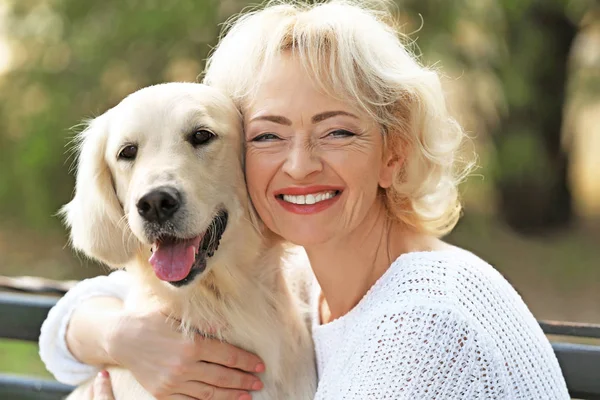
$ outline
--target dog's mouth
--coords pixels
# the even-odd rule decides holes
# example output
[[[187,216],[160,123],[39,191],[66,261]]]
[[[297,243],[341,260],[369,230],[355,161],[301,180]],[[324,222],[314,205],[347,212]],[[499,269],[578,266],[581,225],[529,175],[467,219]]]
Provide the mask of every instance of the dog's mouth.
[[[226,210],[221,210],[212,221],[206,231],[192,238],[182,238],[167,235],[159,237],[152,245],[152,255],[149,260],[157,277],[177,287],[182,286],[192,281],[195,277],[206,269],[208,258],[212,257],[219,247],[220,240],[227,226],[228,214]]]

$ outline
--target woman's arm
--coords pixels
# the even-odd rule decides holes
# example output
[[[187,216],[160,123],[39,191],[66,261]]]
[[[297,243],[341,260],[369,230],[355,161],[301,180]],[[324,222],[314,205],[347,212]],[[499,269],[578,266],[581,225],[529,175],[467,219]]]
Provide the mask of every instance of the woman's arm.
[[[157,399],[166,399],[178,394],[193,399],[213,398],[218,399],[237,399],[248,391],[262,389],[262,382],[251,372],[263,372],[265,367],[257,356],[220,341],[199,337],[192,341],[175,330],[159,310],[141,313],[122,309],[122,301],[129,291],[129,276],[124,272],[116,272],[107,277],[99,277],[82,281],[64,296],[51,311],[43,326],[40,341],[40,353],[48,369],[62,382],[77,385],[93,377],[106,364],[119,365],[131,371],[141,385]]]
[[[98,366],[118,365],[118,362],[109,353],[110,346],[109,339],[117,328],[121,316],[123,312],[123,300],[113,297],[95,297],[84,301],[74,309],[67,327],[65,337],[67,346],[73,356],[84,364]]]
[[[103,342],[103,335],[106,331],[105,312],[113,316],[121,307],[117,305],[126,297],[130,289],[129,275],[123,271],[117,271],[107,276],[100,276],[82,281],[66,293],[50,311],[41,328],[41,334],[39,340],[40,356],[46,367],[59,381],[72,385],[78,385],[94,376],[100,370],[95,365],[110,364],[111,360],[108,356],[94,355],[101,352],[102,347],[93,344],[88,347],[86,344]],[[92,302],[96,312],[87,314],[79,311],[88,309],[88,301]],[[100,302],[106,302],[107,309],[98,308]],[[75,324],[70,323],[72,314],[76,315]],[[67,334],[69,330],[71,340],[67,344]]]

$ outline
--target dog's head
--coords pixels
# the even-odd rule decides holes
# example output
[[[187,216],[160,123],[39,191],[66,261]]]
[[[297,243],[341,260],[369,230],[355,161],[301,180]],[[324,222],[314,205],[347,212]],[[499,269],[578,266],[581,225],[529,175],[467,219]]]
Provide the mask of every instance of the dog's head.
[[[142,89],[130,95],[118,105],[92,121],[80,135],[75,197],[61,211],[71,231],[72,244],[76,249],[111,266],[122,266],[141,254],[149,260],[157,277],[177,287],[185,284],[204,271],[217,250],[225,230],[237,221],[247,218],[248,204],[242,169],[242,128],[239,113],[231,101],[216,90],[204,85],[188,83],[168,83]]]

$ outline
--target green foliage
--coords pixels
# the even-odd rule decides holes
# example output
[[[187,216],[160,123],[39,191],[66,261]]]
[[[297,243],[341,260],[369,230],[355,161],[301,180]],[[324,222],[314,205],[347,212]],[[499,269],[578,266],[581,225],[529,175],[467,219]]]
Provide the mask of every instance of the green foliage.
[[[507,135],[504,140],[500,141],[497,147],[492,170],[490,171],[493,177],[497,181],[522,181],[525,179],[545,181],[550,181],[553,177],[551,167],[546,157],[543,156],[544,152],[544,144],[538,135],[525,128],[514,130]]]
[[[106,0],[102,1],[60,0],[4,0],[7,11],[3,32],[13,50],[13,68],[0,79],[0,220],[35,229],[56,229],[60,224],[53,214],[72,196],[73,180],[68,171],[72,159],[68,160],[67,143],[74,132],[70,128],[87,118],[99,115],[136,89],[160,82],[176,80],[195,80],[200,73],[211,45],[216,43],[220,23],[250,2],[241,0]],[[452,71],[451,79],[460,79],[469,89],[471,111],[490,132],[497,123],[498,111],[544,101],[531,87],[536,76],[545,68],[552,68],[562,61],[541,62],[544,37],[539,28],[527,21],[527,14],[533,5],[561,9],[574,20],[581,19],[594,0],[397,0],[396,17],[411,40],[416,40],[423,53],[423,63],[432,65],[443,59],[444,72]],[[575,86],[594,86],[586,83],[600,81],[596,79]],[[536,156],[528,151],[525,156]]]
[[[6,33],[13,48],[16,67],[0,79],[0,171],[0,219],[14,221],[32,227],[49,228],[59,223],[52,215],[71,195],[73,180],[68,175],[66,146],[73,133],[69,128],[78,124],[84,119],[98,115],[117,103],[124,96],[137,88],[170,80],[194,80],[201,71],[210,46],[215,43],[219,28],[217,24],[223,17],[219,15],[219,2],[215,0],[176,0],[167,2],[146,0],[108,0],[100,2],[84,2],[77,0],[40,1],[14,1],[9,3]]]
[[[0,342],[0,370],[2,373],[31,375],[46,378],[51,378],[51,374],[47,371],[39,358],[37,344],[15,340],[2,339]]]

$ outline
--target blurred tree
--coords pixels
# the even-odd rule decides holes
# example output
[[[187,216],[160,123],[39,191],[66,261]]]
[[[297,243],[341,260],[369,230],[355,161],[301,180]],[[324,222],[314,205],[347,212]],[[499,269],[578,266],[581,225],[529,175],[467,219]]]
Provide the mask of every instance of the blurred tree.
[[[573,214],[571,193],[568,182],[569,153],[563,144],[562,135],[570,54],[578,29],[578,25],[567,16],[565,1],[531,1],[525,5],[513,0],[505,0],[506,29],[505,34],[506,52],[496,67],[504,85],[508,109],[493,133],[499,164],[503,166],[497,180],[500,215],[514,228],[523,233],[545,232],[552,228],[562,228],[570,222]]]
[[[569,154],[563,133],[565,108],[568,100],[567,92],[570,58],[581,19],[598,3],[582,0],[487,0],[475,1],[463,0],[448,2],[436,0],[406,0],[399,3],[407,9],[422,15],[428,30],[422,29],[424,38],[418,42],[453,60],[466,75],[477,76],[493,74],[497,78],[503,97],[496,105],[500,110],[500,119],[493,114],[486,125],[495,147],[496,160],[494,170],[498,212],[505,222],[518,232],[529,234],[546,232],[567,226],[573,217],[572,200],[568,180]],[[480,97],[491,94],[474,90],[471,94],[484,105],[488,103]],[[486,109],[473,104],[473,108],[482,116],[486,116]],[[486,35],[485,39],[464,38],[466,32],[471,35]]]
[[[50,228],[60,226],[52,214],[69,199],[73,185],[65,160],[67,139],[73,134],[67,129],[87,117],[98,115],[137,88],[165,81],[195,79],[201,71],[210,46],[216,43],[220,22],[250,2],[242,0],[105,0],[101,2],[86,2],[78,0],[4,0],[4,26],[0,28],[12,50],[12,69],[0,77],[0,219],[35,228]],[[476,130],[492,134],[496,157],[493,173],[500,214],[515,229],[522,232],[542,231],[566,224],[571,218],[571,196],[567,182],[568,150],[561,143],[569,54],[582,16],[597,3],[592,0],[398,0],[397,14],[410,38],[416,38],[426,58],[435,61],[442,59],[445,70],[459,71],[461,84],[468,89],[461,99],[478,118]]]
[[[83,120],[100,114],[137,88],[170,80],[194,80],[202,70],[203,61],[218,35],[222,9],[218,0],[106,0],[99,2],[72,0],[8,0],[3,30],[12,52],[12,69],[0,79],[0,219],[33,228],[58,227],[58,219],[50,217],[69,199],[73,186],[66,164],[66,145],[72,133],[68,129]]]

